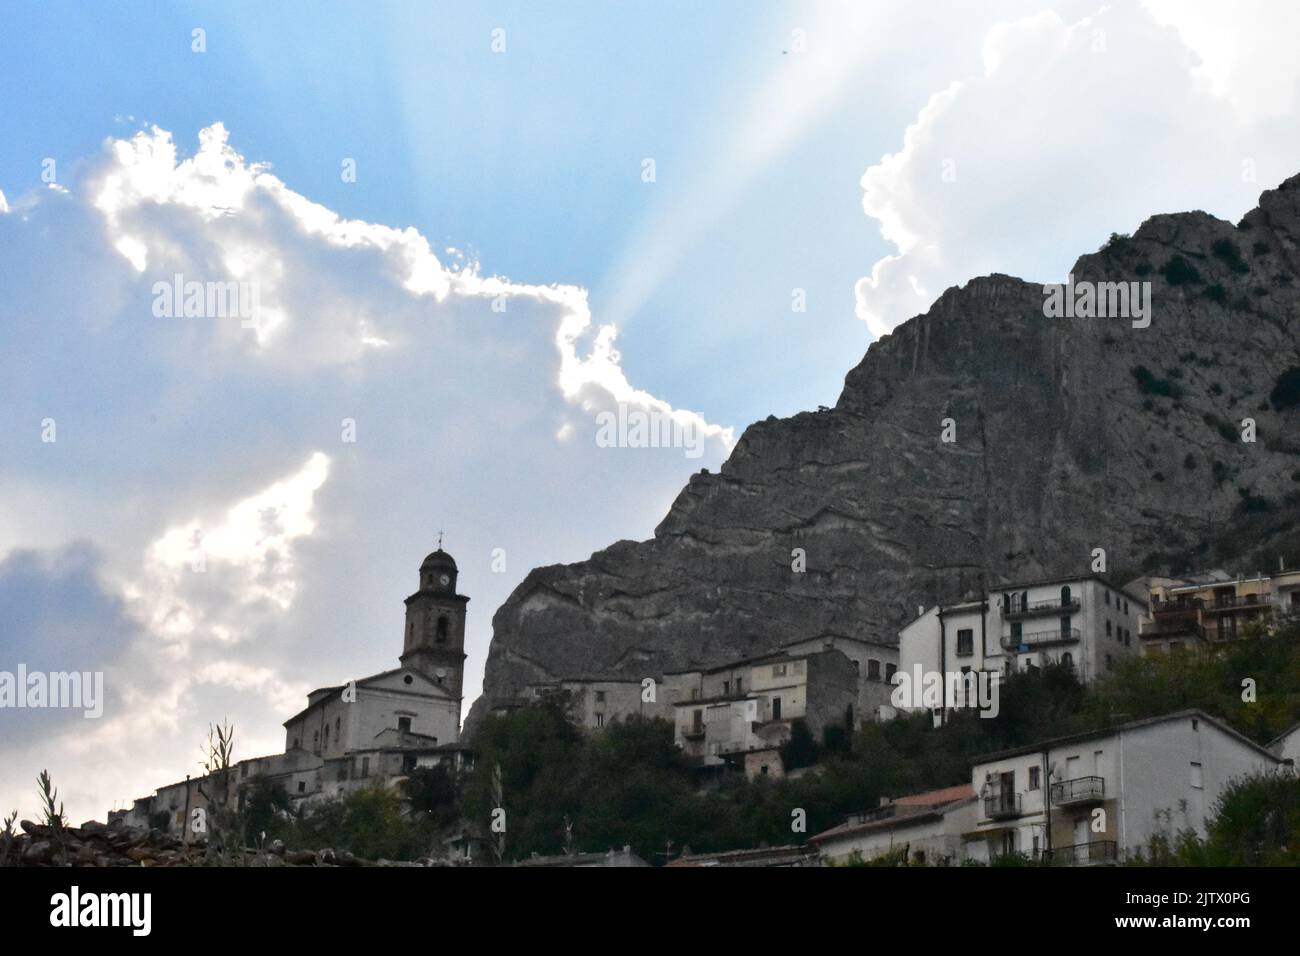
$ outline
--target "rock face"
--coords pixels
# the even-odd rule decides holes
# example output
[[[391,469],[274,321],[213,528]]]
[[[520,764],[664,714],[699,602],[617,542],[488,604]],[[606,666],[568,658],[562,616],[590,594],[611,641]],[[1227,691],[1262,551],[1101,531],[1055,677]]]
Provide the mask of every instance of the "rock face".
[[[466,724],[471,734],[492,702],[512,697],[528,682],[596,672],[636,676],[760,652],[790,640],[832,632],[893,642],[919,605],[957,598],[983,582],[1088,572],[1093,548],[1105,548],[1109,573],[1116,578],[1218,563],[1247,572],[1300,560],[1300,370],[1300,312],[1300,182],[1300,175],[1267,193],[1237,227],[1201,212],[1153,216],[1130,238],[1119,237],[1075,263],[1074,282],[1151,282],[1151,326],[1136,329],[1128,318],[1046,318],[1044,287],[1001,274],[974,279],[871,346],[832,409],[754,423],[718,473],[693,475],[649,541],[620,541],[581,563],[534,569],[495,615],[483,693]],[[792,549],[806,552],[806,573],[792,572]],[[1242,442],[1244,418],[1256,422],[1256,442]],[[956,442],[941,441],[942,420],[954,422]]]

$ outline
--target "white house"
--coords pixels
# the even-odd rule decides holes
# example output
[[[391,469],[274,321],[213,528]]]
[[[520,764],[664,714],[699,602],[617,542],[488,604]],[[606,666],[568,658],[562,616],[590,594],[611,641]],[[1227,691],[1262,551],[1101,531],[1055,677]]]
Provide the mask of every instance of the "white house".
[[[1187,710],[1159,717],[1133,721],[1110,729],[1051,740],[980,758],[972,768],[972,786],[979,799],[978,820],[967,836],[967,858],[984,862],[1003,854],[1018,853],[1066,864],[1104,863],[1144,853],[1152,837],[1163,834],[1171,839],[1187,827],[1204,836],[1206,817],[1231,780],[1282,766],[1281,758],[1203,711]]]
[[[948,674],[986,671],[1009,674],[1052,663],[1071,665],[1085,684],[1107,673],[1120,658],[1138,654],[1138,623],[1146,608],[1146,602],[1113,585],[1098,575],[998,585],[983,596],[962,602],[930,607],[900,631],[898,669],[911,676],[919,666],[924,673]]]
[[[881,807],[849,818],[845,823],[811,837],[809,842],[818,848],[820,861],[824,866],[869,861],[895,853],[915,865],[944,865],[960,863],[964,859],[965,847],[963,835],[974,828],[978,814],[976,793],[968,783],[957,786],[908,796],[884,803]]]

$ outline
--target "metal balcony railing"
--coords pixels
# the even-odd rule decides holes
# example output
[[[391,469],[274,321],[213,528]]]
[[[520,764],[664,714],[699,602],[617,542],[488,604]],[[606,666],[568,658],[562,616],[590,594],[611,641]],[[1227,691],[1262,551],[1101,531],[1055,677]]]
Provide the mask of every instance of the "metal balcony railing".
[[[1040,615],[1075,613],[1081,609],[1081,603],[1077,597],[1063,602],[1059,599],[1035,602],[1022,606],[1013,605],[1009,608],[1004,608],[1002,616],[1006,619],[1016,619]]]
[[[1012,635],[1004,635],[1001,639],[1001,644],[1005,650],[1027,650],[1039,647],[1055,644],[1076,642],[1081,640],[1081,631],[1077,628],[1057,628],[1057,629]]]
[[[1003,793],[985,798],[984,803],[985,816],[992,820],[1012,819],[1022,815],[1020,795],[1015,793]]]
[[[1050,790],[1052,805],[1061,806],[1105,799],[1105,780],[1099,776],[1086,776],[1052,783]]]
[[[701,739],[706,735],[705,727],[701,725],[686,725],[681,727],[682,738],[690,740]]]
[[[1112,863],[1118,860],[1118,849],[1116,841],[1096,841],[1051,849],[1043,855],[1052,865],[1078,866]]]

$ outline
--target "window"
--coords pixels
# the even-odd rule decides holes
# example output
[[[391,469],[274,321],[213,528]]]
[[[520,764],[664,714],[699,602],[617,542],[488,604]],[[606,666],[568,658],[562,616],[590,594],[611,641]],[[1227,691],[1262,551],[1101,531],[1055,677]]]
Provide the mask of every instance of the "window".
[[[1064,636],[1068,635],[1071,629],[1071,617],[1067,615],[1060,618],[1060,630],[1062,635]]]
[[[894,663],[889,663],[886,665],[885,678],[887,682],[891,682],[897,668]]]
[[[868,659],[868,680],[880,680],[880,661],[873,659]]]
[[[1111,605],[1111,596],[1108,590],[1104,592],[1105,602],[1107,605]]]
[[[336,717],[336,721],[334,729],[336,743],[340,740],[341,736],[341,717]]]
[[[973,629],[970,628],[958,629],[957,636],[957,654],[960,656],[969,656],[973,654]]]
[[[436,634],[436,642],[442,644],[447,643],[449,623],[446,616],[440,616],[437,623]]]
[[[369,778],[370,761],[370,757],[362,757],[361,776],[363,778]]]
[[[599,690],[595,692],[595,699],[597,703],[601,703],[605,702],[606,698],[606,692]]]
[[[772,666],[772,677],[782,677],[786,676],[786,664],[783,663]]]
[[[1071,588],[1067,585],[1061,587],[1060,595],[1060,599],[1062,607],[1069,606],[1072,602],[1072,597]]]
[[[781,720],[781,706],[782,702],[780,697],[774,697],[772,700],[772,720]]]
[[[300,740],[298,737],[294,737],[292,743],[292,749],[298,749],[300,744]]]
[[[305,792],[305,781],[298,781],[297,786],[297,792],[301,794]]]
[[[1112,658],[1110,654],[1105,654],[1105,664],[1108,671],[1112,668]]]
[[[804,661],[794,661],[791,670],[793,675],[799,676],[804,673]]]
[[[1028,789],[1032,791],[1040,789],[1040,780],[1041,768],[1036,766],[1029,767],[1028,784]]]
[[[725,696],[730,694],[731,682],[728,680],[724,680],[723,685],[723,695]]]
[[[598,712],[594,714],[596,726],[599,728],[603,728],[605,724],[605,714]]]
[[[242,763],[240,769],[240,775],[241,779],[246,778],[248,775],[249,765],[246,763]]]
[[[1112,637],[1112,624],[1110,620],[1105,621],[1105,633],[1107,637]]]
[[[398,730],[405,733],[411,731],[412,719],[410,716],[400,716],[398,719]]]
[[[735,682],[735,689],[737,694],[742,693],[742,677],[736,677]]]
[[[330,736],[330,728],[327,723],[324,728],[324,735],[323,742],[325,747],[328,748],[329,744]]]
[[[1123,611],[1126,615],[1129,613],[1129,606],[1127,600],[1124,600],[1123,605]]]
[[[1062,665],[1067,668],[1073,669],[1073,661],[1072,654],[1068,651],[1063,653],[1060,660]]]
[[[1191,787],[1195,789],[1203,789],[1203,779],[1202,764],[1197,762],[1192,762],[1190,765]]]
[[[861,673],[861,664],[859,660],[855,659],[852,662],[854,666],[856,673]]]

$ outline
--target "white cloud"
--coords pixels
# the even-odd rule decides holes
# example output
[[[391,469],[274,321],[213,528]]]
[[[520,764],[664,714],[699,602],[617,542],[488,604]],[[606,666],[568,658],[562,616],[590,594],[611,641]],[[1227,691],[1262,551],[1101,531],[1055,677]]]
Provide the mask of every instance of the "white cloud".
[[[0,759],[13,773],[0,784],[0,804],[31,808],[30,778],[47,766],[62,783],[73,816],[86,818],[191,771],[207,723],[229,716],[240,730],[238,756],[274,751],[284,744],[279,724],[301,705],[306,689],[393,667],[402,645],[402,599],[414,589],[416,567],[444,527],[471,599],[465,702],[478,694],[492,611],[532,566],[585,557],[612,538],[645,535],[691,471],[719,462],[733,441],[732,431],[635,386],[622,369],[614,325],[594,322],[585,290],[571,285],[525,285],[487,274],[453,254],[443,263],[419,231],[349,220],[287,188],[265,165],[246,162],[219,123],[202,132],[198,151],[187,159],[159,128],[111,143],[66,192],[38,190],[14,204],[22,214],[0,218],[0,283],[6,290],[6,322],[0,325],[7,413],[18,423],[58,419],[58,442],[18,441],[0,463],[0,487],[23,511],[0,522],[0,548],[60,548],[69,540],[89,540],[103,554],[97,575],[140,632],[105,670],[112,705],[101,719],[0,741]],[[707,440],[703,462],[674,451],[599,448],[595,416],[622,401],[696,423]],[[259,329],[243,328],[238,318],[161,318],[153,312],[154,285],[178,275],[200,282],[256,281],[262,305]],[[355,422],[355,442],[341,439],[341,422]]]
[[[994,26],[985,38],[983,74],[956,80],[929,100],[903,135],[902,148],[868,168],[862,178],[863,206],[898,252],[881,258],[857,285],[857,313],[878,337],[927,307],[944,289],[989,272],[1011,273],[1035,281],[1059,281],[1079,254],[1095,249],[1111,231],[1130,232],[1151,214],[1197,208],[1233,219],[1253,205],[1259,193],[1294,172],[1299,140],[1293,124],[1255,125],[1198,73],[1199,61],[1175,32],[1161,27],[1140,8],[1124,5],[1069,23],[1051,11]],[[1290,65],[1279,69],[1279,81],[1295,73]],[[1282,25],[1264,22],[1257,34]]]

